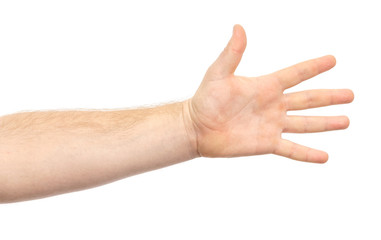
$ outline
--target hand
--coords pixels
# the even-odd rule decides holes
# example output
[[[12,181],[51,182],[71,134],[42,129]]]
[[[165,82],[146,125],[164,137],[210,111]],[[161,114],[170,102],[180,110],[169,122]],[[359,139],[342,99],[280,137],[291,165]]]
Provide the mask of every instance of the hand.
[[[271,153],[302,161],[320,163],[328,161],[328,153],[310,148],[282,139],[282,133],[304,133],[343,129],[347,128],[350,120],[345,116],[326,117],[306,116],[291,116],[286,114],[288,110],[298,110],[352,102],[354,96],[351,90],[313,90],[284,94],[283,91],[304,81],[332,68],[335,64],[335,57],[327,56],[303,62],[268,75],[257,77],[249,77],[235,76],[234,72],[240,61],[246,46],[246,35],[244,29],[239,25],[235,25],[233,34],[227,46],[215,62],[211,65],[194,97],[187,101],[189,112],[195,135],[198,155],[209,157],[230,157],[254,155]]]

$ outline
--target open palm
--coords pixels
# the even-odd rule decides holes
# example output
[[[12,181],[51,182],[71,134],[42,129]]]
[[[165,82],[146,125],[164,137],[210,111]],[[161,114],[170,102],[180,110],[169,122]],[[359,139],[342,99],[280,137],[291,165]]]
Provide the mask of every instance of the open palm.
[[[288,110],[298,110],[352,102],[353,94],[351,90],[344,89],[338,90],[314,90],[285,94],[284,90],[325,71],[335,66],[335,57],[327,56],[307,61],[265,76],[255,77],[234,76],[234,72],[240,61],[246,46],[246,36],[242,26],[236,25],[233,31],[233,35],[226,48],[208,70],[199,88],[193,98],[188,101],[191,118],[196,132],[198,153],[202,156],[215,157],[224,157],[243,156],[272,153],[298,160],[312,162],[322,163],[327,161],[328,155],[324,152],[310,148],[282,139],[281,134],[285,132],[303,133],[342,129],[347,128],[349,124],[348,118],[344,116],[330,117],[298,116],[287,115]]]

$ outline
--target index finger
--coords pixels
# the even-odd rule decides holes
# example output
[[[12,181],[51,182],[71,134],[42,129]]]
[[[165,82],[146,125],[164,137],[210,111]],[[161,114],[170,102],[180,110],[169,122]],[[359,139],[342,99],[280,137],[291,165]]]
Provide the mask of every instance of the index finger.
[[[302,82],[328,70],[335,66],[336,62],[335,57],[331,55],[327,55],[319,58],[308,60],[278,71],[273,73],[279,81],[283,88],[285,89],[292,87]]]

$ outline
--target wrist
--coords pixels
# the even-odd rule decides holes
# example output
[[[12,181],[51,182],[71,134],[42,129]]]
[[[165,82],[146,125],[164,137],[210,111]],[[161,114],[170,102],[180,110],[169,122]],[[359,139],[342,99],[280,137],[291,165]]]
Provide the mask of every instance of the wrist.
[[[193,159],[194,158],[199,157],[201,156],[198,150],[197,131],[191,116],[191,107],[190,103],[191,99],[189,99],[182,102],[181,101],[182,107],[182,115],[185,131],[189,140],[189,151]]]

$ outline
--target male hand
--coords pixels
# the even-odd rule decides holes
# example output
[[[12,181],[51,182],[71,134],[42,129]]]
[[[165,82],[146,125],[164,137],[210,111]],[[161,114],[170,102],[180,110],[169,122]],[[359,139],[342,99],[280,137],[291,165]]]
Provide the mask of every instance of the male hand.
[[[286,114],[288,110],[299,110],[338,104],[348,103],[353,101],[354,96],[352,91],[347,89],[335,90],[313,90],[284,94],[285,90],[332,68],[335,64],[335,58],[331,56],[326,56],[304,62],[298,64],[271,74],[258,77],[249,77],[235,76],[234,72],[240,61],[246,46],[246,39],[245,30],[239,25],[235,25],[233,34],[227,46],[215,62],[211,65],[194,97],[187,101],[189,112],[195,135],[198,155],[209,157],[233,157],[273,153],[293,159],[307,162],[324,163],[329,159],[327,153],[297,144],[282,138],[282,133],[305,133],[344,129],[349,126],[349,119],[345,116],[324,117],[312,116],[292,116]]]

